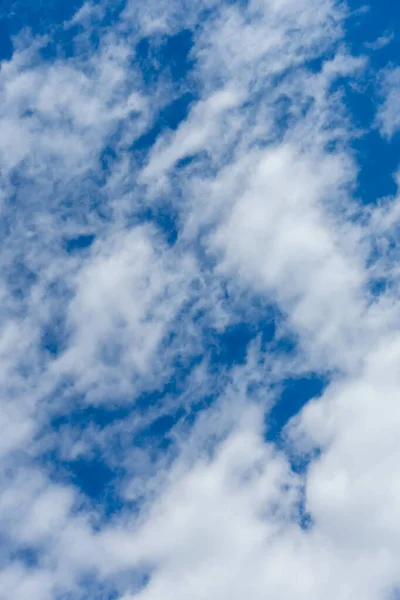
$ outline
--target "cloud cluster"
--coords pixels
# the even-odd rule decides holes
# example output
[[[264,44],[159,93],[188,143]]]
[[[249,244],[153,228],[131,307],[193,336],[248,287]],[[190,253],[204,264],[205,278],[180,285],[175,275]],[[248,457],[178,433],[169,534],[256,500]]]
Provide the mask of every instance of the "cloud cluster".
[[[69,22],[51,33],[71,36],[67,53],[56,40],[22,33],[16,40],[12,59],[1,63],[0,102],[1,296],[0,577],[0,598],[153,600],[186,597],[199,599],[281,598],[385,600],[400,590],[399,552],[398,409],[400,335],[397,253],[399,198],[376,198],[374,205],[361,205],[354,192],[359,168],[350,142],[357,134],[339,82],[354,85],[367,59],[353,55],[343,42],[346,8],[332,1],[259,0],[219,3],[205,2],[126,4],[107,21],[112,5],[86,3]],[[319,397],[309,400],[281,431],[268,431],[268,416],[288,378],[319,376],[325,387]],[[378,75],[385,97],[374,122],[386,139],[396,133],[397,67]],[[174,42],[179,49],[181,76],[172,78]],[[87,491],[90,479],[98,480],[100,492]]]

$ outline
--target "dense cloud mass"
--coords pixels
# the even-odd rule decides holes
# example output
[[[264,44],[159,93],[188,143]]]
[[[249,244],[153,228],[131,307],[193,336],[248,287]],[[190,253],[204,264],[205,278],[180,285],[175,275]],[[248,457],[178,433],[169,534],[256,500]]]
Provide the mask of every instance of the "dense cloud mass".
[[[398,10],[384,1],[380,9],[388,18],[375,23],[374,8],[330,0],[195,0],[104,1],[64,6],[57,0],[32,2],[8,0],[0,12],[12,44],[0,46],[0,313],[1,401],[0,424],[0,600],[299,600],[393,600],[400,596],[400,280],[397,241],[400,229],[399,163],[400,81]]]

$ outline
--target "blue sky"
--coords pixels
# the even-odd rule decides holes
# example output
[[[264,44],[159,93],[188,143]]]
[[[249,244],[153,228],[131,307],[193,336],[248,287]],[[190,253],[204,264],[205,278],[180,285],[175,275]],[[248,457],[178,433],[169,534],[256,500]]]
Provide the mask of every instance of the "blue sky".
[[[0,315],[1,401],[0,424],[0,600],[176,600],[346,599],[383,600],[397,597],[400,587],[399,373],[400,339],[398,244],[400,217],[400,9],[392,2],[369,3],[328,0],[164,1],[80,2],[7,0],[0,6]]]

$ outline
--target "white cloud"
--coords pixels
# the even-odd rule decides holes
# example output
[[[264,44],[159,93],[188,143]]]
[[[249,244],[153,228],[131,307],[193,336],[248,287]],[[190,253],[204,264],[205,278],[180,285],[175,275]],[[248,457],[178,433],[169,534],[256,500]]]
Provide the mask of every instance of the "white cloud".
[[[363,312],[362,302],[358,298],[362,284],[362,271],[356,257],[349,261],[350,247],[347,256],[342,254],[346,247],[333,231],[334,222],[326,218],[318,203],[333,192],[331,186],[342,180],[341,166],[336,157],[319,158],[318,156],[302,157],[300,151],[287,146],[270,150],[253,159],[253,165],[259,163],[249,174],[249,185],[225,222],[211,239],[212,245],[223,252],[222,269],[237,270],[244,281],[275,295],[278,302],[287,313],[294,328],[310,341],[320,355],[327,346],[329,358],[338,366],[344,361],[357,360],[358,338],[354,349],[351,336],[359,333],[351,330]],[[285,177],[289,171],[292,178]],[[349,336],[346,341],[340,336]]]
[[[109,240],[100,240],[93,248],[93,259],[82,268],[77,275],[75,286],[76,294],[70,305],[67,320],[72,338],[67,350],[53,366],[57,372],[77,374],[79,387],[87,391],[100,384],[100,397],[104,398],[104,386],[110,376],[110,393],[120,395],[119,385],[128,394],[138,375],[152,374],[153,382],[158,370],[155,364],[156,351],[189,295],[189,289],[194,265],[188,256],[180,260],[171,254],[167,249],[157,242],[157,238],[150,228],[139,227],[126,234],[117,231]]]
[[[398,110],[400,93],[400,67],[394,67],[387,70],[382,77],[382,87],[381,91],[383,96],[383,101],[379,109],[377,116],[377,123],[380,130],[381,134],[390,139],[398,130],[400,126],[400,119]]]
[[[221,8],[210,2],[168,5],[163,17],[160,3],[127,7],[120,21],[105,31],[97,50],[86,46],[79,57],[42,61],[32,40],[18,46],[11,61],[2,63],[0,141],[3,243],[1,257],[2,334],[0,340],[2,405],[0,527],[9,551],[1,552],[0,597],[51,599],[65,593],[85,598],[85,577],[115,588],[121,599],[155,600],[182,597],[216,599],[306,598],[382,600],[399,582],[398,396],[399,380],[398,270],[392,241],[397,239],[398,198],[388,199],[367,210],[357,206],[352,194],[357,168],[347,144],[353,129],[339,93],[331,90],[336,77],[355,78],[366,62],[338,47],[344,14],[332,2],[266,0]],[[154,117],[175,97],[161,78],[154,97],[148,92],[134,63],[135,45],[142,35],[173,33],[192,26],[203,9],[212,9],[195,33],[193,81],[199,96],[176,131],[161,134],[142,169],[129,149],[132,142],[154,125]],[[259,339],[249,346],[245,364],[212,372],[205,345],[206,330],[224,331],[255,297],[279,307],[284,328],[296,341],[296,352],[284,358]],[[123,509],[109,518],[73,484],[56,482],[47,468],[48,451],[65,461],[96,454],[123,473],[114,488]],[[177,362],[201,362],[176,385],[182,391],[104,427],[90,423],[51,433],[50,418],[77,406],[129,404],[144,390],[158,390]],[[264,417],[277,395],[272,388],[288,374],[315,370],[331,378],[321,398],[308,403],[287,427],[282,447],[264,441]],[[171,448],[135,447],[135,441],[157,418],[179,408],[184,416],[171,430]],[[156,212],[167,204],[177,215],[178,240],[168,246],[156,222],[145,225],[139,218],[144,207]],[[382,133],[389,137],[396,131],[396,68],[385,74],[386,100],[378,115]],[[73,21],[84,33],[97,26],[101,8],[85,5]],[[117,153],[107,180],[99,164],[100,154],[114,134]],[[90,248],[68,255],[64,240],[84,233],[95,236]],[[381,273],[391,285],[374,298],[367,287]],[[43,332],[52,331],[59,346],[53,354],[43,347]],[[289,459],[312,460],[307,471],[294,473]],[[22,550],[29,548],[39,556],[32,566],[24,562]],[[321,69],[309,70],[307,60],[323,56]],[[202,401],[205,407],[191,424],[192,408]],[[301,527],[303,510],[310,512],[312,527]],[[176,167],[181,158],[195,157],[186,167]]]
[[[367,42],[363,45],[369,49],[374,50],[372,51],[377,51],[385,47],[391,43],[395,37],[393,33],[387,33],[387,34],[380,36],[375,40],[372,42]]]

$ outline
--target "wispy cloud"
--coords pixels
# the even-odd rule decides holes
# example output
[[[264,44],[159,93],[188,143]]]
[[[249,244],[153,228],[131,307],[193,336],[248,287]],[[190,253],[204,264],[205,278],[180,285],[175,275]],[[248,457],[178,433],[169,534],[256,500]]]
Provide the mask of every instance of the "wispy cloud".
[[[391,138],[398,130],[400,126],[398,112],[400,77],[400,72],[398,67],[393,67],[386,70],[382,76],[382,87],[381,91],[384,98],[384,101],[380,107],[377,116],[377,122],[382,134],[389,138]]]
[[[374,41],[372,42],[365,42],[365,47],[374,51],[377,51],[385,47],[391,43],[394,39],[394,37],[395,37],[393,33],[388,33],[384,35],[379,37]]]

